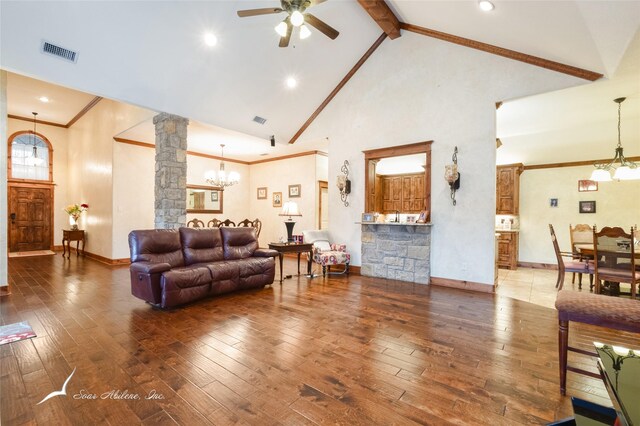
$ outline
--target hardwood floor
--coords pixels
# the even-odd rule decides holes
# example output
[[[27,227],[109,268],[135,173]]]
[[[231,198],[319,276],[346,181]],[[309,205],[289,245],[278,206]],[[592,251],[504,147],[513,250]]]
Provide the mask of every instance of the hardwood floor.
[[[0,346],[0,408],[2,425],[41,424],[206,424],[295,425],[318,424],[540,424],[570,415],[570,398],[560,396],[558,385],[557,339],[557,316],[554,310],[507,297],[361,277],[315,278],[295,277],[272,287],[210,299],[173,311],[158,311],[131,296],[127,267],[109,267],[87,258],[63,260],[60,255],[9,259],[11,295],[0,298],[1,324],[28,320],[37,334],[37,338]],[[588,349],[593,339],[640,348],[640,335],[571,324],[570,338],[575,345]],[[570,373],[568,394],[607,404],[606,392],[599,380]],[[49,392],[59,389],[75,368],[65,396],[57,396],[36,406]],[[594,359],[570,353],[584,367],[595,371]],[[295,263],[287,259],[286,272],[294,273]],[[144,399],[153,392],[165,399]],[[76,399],[80,395],[93,395],[98,399]],[[127,394],[141,399],[115,398]]]

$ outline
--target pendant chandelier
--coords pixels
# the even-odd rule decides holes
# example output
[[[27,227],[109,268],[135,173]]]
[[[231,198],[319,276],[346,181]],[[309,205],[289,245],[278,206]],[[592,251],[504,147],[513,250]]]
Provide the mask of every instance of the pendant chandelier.
[[[640,179],[640,165],[626,159],[623,153],[623,148],[621,142],[621,103],[627,98],[623,97],[621,98],[613,99],[618,105],[618,141],[614,157],[609,163],[603,164],[595,164],[595,169],[591,176],[591,180],[602,182],[612,180],[611,172],[614,171],[613,179],[618,180],[627,180]]]
[[[32,112],[34,118],[33,122],[34,124],[33,135],[32,133],[33,146],[31,155],[25,158],[25,164],[29,166],[38,166],[44,164],[44,159],[38,157],[37,152],[37,147],[36,124],[36,118],[38,114],[37,112]]]
[[[205,172],[205,178],[206,182],[215,187],[224,188],[238,183],[240,178],[239,173],[232,171],[227,175],[225,171],[224,158],[224,144],[221,144],[222,158],[221,163],[220,161],[219,171],[212,170]]]

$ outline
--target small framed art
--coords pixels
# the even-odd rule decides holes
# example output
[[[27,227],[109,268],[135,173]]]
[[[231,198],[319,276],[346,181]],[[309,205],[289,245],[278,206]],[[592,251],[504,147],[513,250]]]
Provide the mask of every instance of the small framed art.
[[[579,213],[596,213],[596,201],[579,201]]]
[[[578,191],[581,192],[585,192],[598,191],[598,183],[597,181],[589,180],[579,180],[578,183]]]
[[[267,187],[260,187],[258,188],[257,189],[257,199],[267,199]]]
[[[375,217],[374,213],[362,213],[362,217],[361,222],[364,223],[374,223],[375,221]]]
[[[289,185],[288,188],[288,194],[289,198],[294,198],[301,197],[301,186],[300,184],[296,184],[294,185]]]
[[[273,195],[273,207],[282,207],[282,192],[274,192]]]

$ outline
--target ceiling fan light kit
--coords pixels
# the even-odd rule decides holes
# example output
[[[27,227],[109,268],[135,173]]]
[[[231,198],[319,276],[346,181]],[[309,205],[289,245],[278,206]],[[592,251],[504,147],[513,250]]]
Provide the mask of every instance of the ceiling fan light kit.
[[[276,14],[284,12],[288,14],[287,18],[278,24],[275,28],[276,33],[281,37],[278,47],[288,47],[294,26],[299,28],[299,38],[303,40],[309,37],[312,33],[308,26],[309,25],[313,27],[328,37],[334,39],[338,37],[339,32],[318,18],[306,12],[307,9],[322,3],[327,0],[281,0],[281,7],[253,9],[236,11],[239,17],[246,17],[271,14]]]
[[[478,6],[482,11],[487,12],[492,11],[495,7],[493,3],[491,1],[487,0],[481,0],[478,2]]]

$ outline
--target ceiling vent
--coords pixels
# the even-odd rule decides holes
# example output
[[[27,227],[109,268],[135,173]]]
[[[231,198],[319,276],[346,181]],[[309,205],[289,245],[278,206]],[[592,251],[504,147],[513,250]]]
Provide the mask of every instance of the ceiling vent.
[[[259,124],[264,125],[266,123],[267,119],[257,116],[256,115],[253,119],[253,121]]]
[[[77,62],[78,53],[74,51],[61,47],[46,41],[43,41],[41,47],[42,52],[62,59],[73,63]]]

